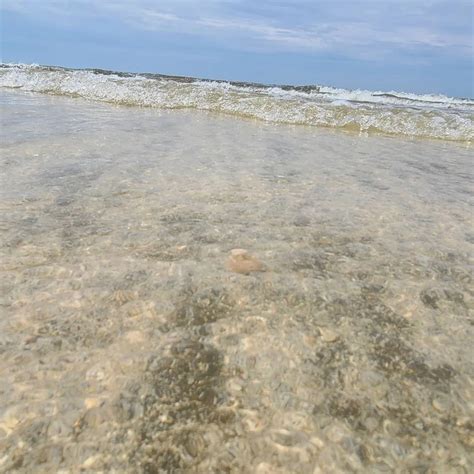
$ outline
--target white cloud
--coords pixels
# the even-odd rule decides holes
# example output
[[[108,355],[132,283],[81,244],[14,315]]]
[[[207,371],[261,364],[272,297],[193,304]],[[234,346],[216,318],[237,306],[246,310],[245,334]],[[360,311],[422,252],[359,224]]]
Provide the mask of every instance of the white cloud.
[[[472,36],[470,31],[453,32],[433,25],[443,20],[427,16],[441,2],[434,0],[412,0],[401,6],[392,0],[375,2],[368,0],[344,3],[336,2],[339,8],[335,8],[334,2],[299,0],[284,2],[273,2],[262,0],[257,8],[250,0],[159,0],[3,0],[1,8],[23,14],[46,18],[67,17],[71,21],[94,17],[115,18],[138,29],[160,31],[174,31],[203,36],[231,37],[244,48],[266,48],[270,50],[327,51],[344,52],[349,55],[366,57],[376,50],[380,53],[402,48],[417,48],[450,49],[462,54],[472,54]]]

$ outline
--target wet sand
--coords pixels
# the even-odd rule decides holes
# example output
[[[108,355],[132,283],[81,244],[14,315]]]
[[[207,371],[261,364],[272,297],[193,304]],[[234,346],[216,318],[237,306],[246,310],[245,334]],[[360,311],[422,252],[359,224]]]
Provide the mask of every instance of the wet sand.
[[[307,127],[278,126],[201,112],[151,110],[91,103],[83,100],[1,91],[0,346],[0,472],[144,472],[334,473],[341,472],[472,472],[474,439],[472,229],[472,150],[460,144],[334,132]],[[228,263],[234,249],[245,249],[266,271],[238,272]]]

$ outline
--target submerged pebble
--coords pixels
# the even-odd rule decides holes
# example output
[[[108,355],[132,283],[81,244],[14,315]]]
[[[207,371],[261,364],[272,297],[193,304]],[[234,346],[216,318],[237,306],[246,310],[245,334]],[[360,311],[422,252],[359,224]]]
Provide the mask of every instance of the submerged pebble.
[[[249,254],[247,250],[243,249],[232,249],[226,263],[226,266],[228,270],[236,273],[247,274],[254,272],[260,272],[265,271],[265,265],[256,258],[256,257]]]

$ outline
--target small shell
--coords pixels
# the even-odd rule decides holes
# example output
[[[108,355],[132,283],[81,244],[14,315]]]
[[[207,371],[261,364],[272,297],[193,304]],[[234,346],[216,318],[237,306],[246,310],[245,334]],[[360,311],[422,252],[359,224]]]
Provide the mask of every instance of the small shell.
[[[137,298],[137,292],[125,290],[117,290],[109,297],[109,301],[111,301],[121,306],[122,305]]]
[[[226,263],[227,270],[237,273],[246,274],[253,272],[260,272],[265,271],[265,265],[261,262],[255,257],[251,255],[244,249],[232,249]]]
[[[322,326],[319,330],[321,337],[322,340],[326,342],[334,342],[339,338],[338,334],[331,330],[327,328],[322,328]]]
[[[440,397],[433,399],[432,404],[432,405],[437,411],[442,413],[445,412],[449,411],[451,405],[449,400],[445,398],[441,398]]]
[[[189,455],[194,458],[204,451],[206,447],[206,443],[202,436],[199,433],[189,434],[188,438],[184,444],[186,450]]]
[[[157,314],[156,315],[155,306],[153,302],[147,301],[131,301],[124,307],[127,315],[133,318],[137,318],[141,317],[148,318],[155,318]]]

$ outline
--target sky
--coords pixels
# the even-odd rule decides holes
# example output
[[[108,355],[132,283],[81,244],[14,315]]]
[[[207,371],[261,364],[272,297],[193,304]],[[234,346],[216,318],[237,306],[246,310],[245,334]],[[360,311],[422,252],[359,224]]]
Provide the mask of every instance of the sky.
[[[146,72],[275,84],[315,84],[346,88],[423,93],[440,93],[460,97],[473,97],[473,5],[469,0],[168,0],[0,0],[1,62],[33,63],[80,68],[96,68],[136,72]]]

